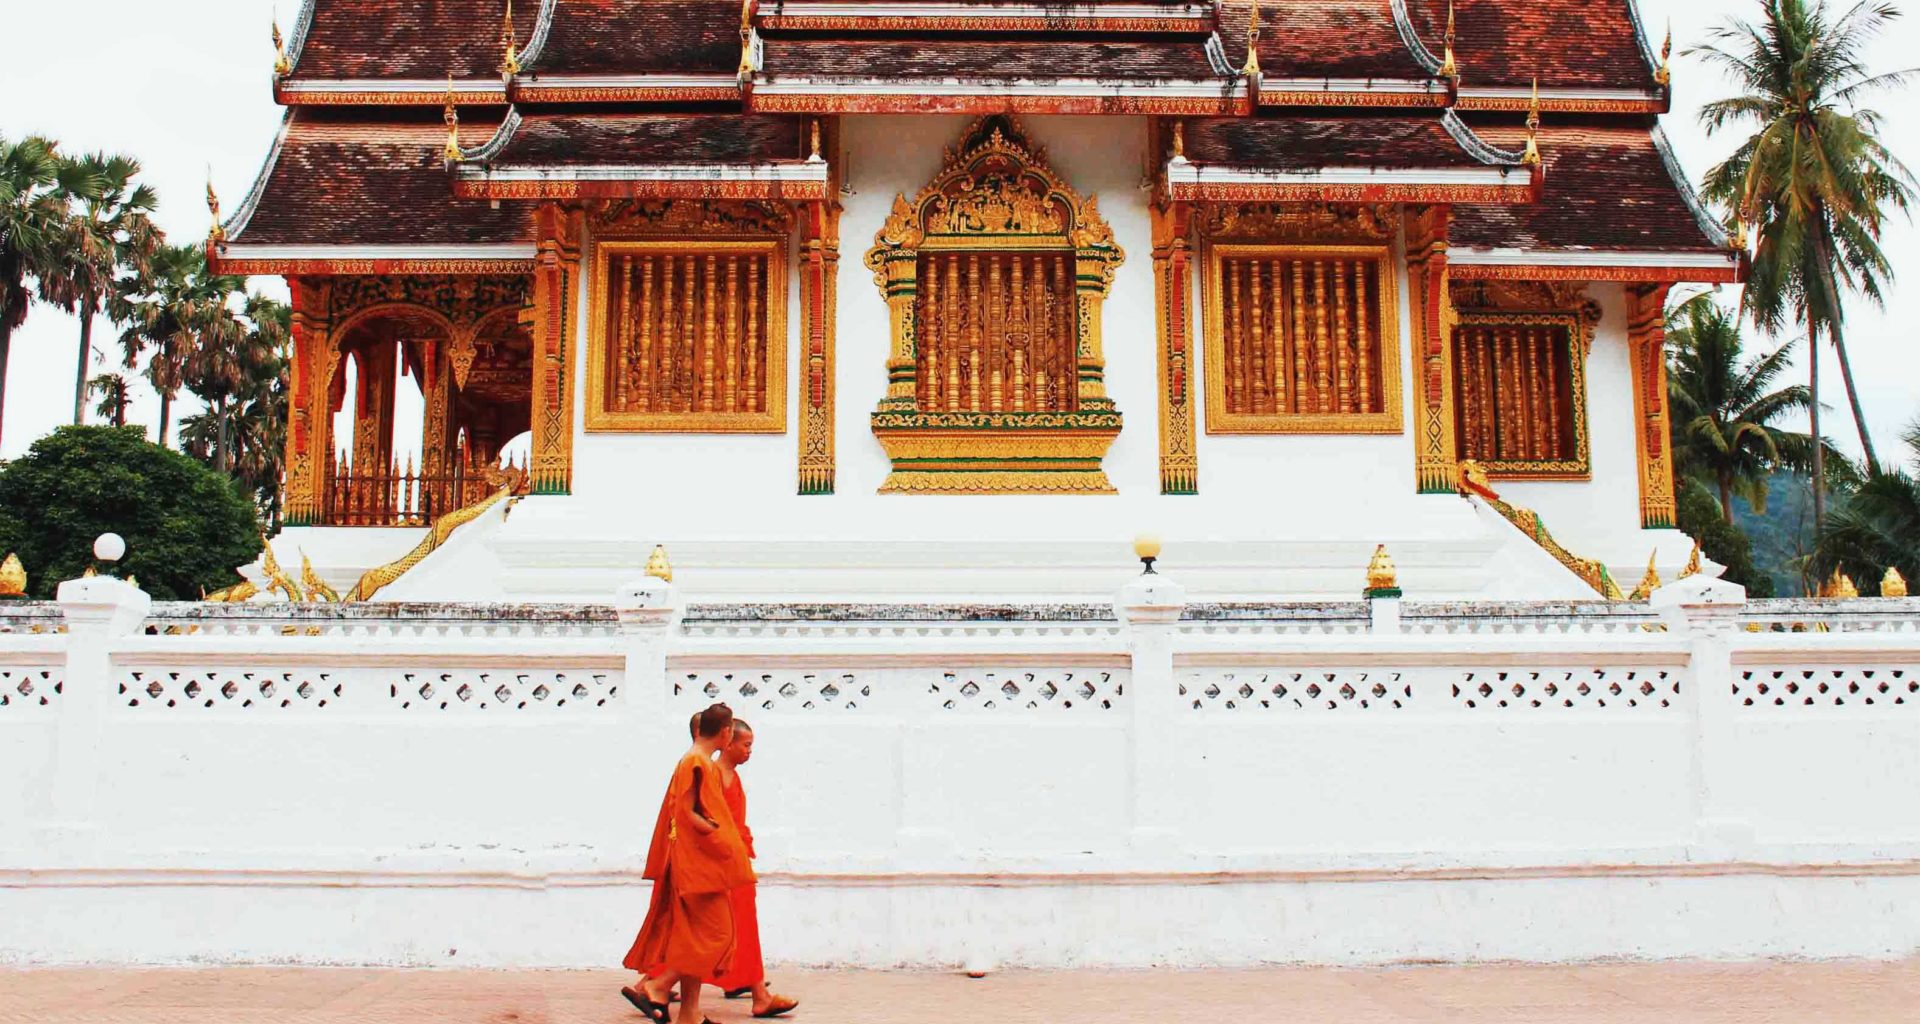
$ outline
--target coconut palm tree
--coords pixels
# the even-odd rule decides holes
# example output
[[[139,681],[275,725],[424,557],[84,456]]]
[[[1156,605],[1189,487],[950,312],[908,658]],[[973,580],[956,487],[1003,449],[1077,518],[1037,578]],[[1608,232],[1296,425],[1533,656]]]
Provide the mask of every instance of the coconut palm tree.
[[[125,375],[114,373],[102,373],[88,380],[88,392],[99,396],[94,412],[111,425],[117,427],[125,426],[126,410],[131,403],[130,382]]]
[[[1883,467],[1873,473],[1838,504],[1830,515],[1808,564],[1811,576],[1823,580],[1836,569],[1850,574],[1863,593],[1876,593],[1887,567],[1897,568],[1908,581],[1920,579],[1920,480],[1913,474],[1920,473],[1920,419],[1914,420],[1902,434],[1911,468]]]
[[[94,317],[106,308],[124,271],[140,277],[150,272],[152,257],[164,238],[150,216],[157,204],[157,195],[150,186],[133,184],[141,165],[129,156],[90,154],[71,160],[72,171],[89,184],[73,195],[75,209],[58,238],[53,273],[41,276],[44,296],[79,316],[79,347],[74,388],[74,424],[82,423]]]
[[[124,367],[134,369],[147,356],[146,377],[160,398],[159,427],[155,443],[166,445],[173,401],[187,381],[188,364],[203,345],[232,345],[232,338],[246,329],[235,318],[228,301],[244,284],[240,278],[208,274],[203,250],[195,246],[162,246],[154,255],[148,274],[124,280],[115,301],[115,319],[126,325],[120,336]]]
[[[4,389],[12,332],[25,322],[36,292],[49,275],[55,273],[55,257],[71,217],[69,196],[95,187],[93,182],[83,179],[81,170],[59,159],[54,143],[42,137],[27,137],[14,143],[0,136],[0,413],[4,406]]]
[[[1733,523],[1732,497],[1745,497],[1756,510],[1764,511],[1769,475],[1781,468],[1805,471],[1811,468],[1813,448],[1811,435],[1783,430],[1773,424],[1782,416],[1809,408],[1809,388],[1800,385],[1774,386],[1791,361],[1792,342],[1770,354],[1746,358],[1736,317],[1704,293],[1675,308],[1668,318],[1669,403],[1672,410],[1672,441],[1678,472],[1697,479],[1717,493],[1724,522]]]
[[[1880,116],[1858,103],[1874,91],[1906,82],[1911,71],[1872,75],[1862,61],[1865,48],[1899,12],[1889,2],[1863,0],[1835,16],[1822,0],[1762,0],[1763,19],[1757,24],[1731,20],[1711,32],[1712,42],[1693,50],[1734,79],[1740,93],[1705,105],[1700,117],[1710,131],[1736,126],[1752,130],[1730,157],[1707,172],[1703,191],[1735,220],[1755,225],[1758,240],[1745,299],[1746,310],[1758,325],[1777,331],[1791,319],[1804,325],[1808,340],[1811,435],[1819,437],[1818,341],[1823,330],[1834,345],[1868,466],[1878,462],[1855,389],[1843,339],[1843,292],[1858,292],[1878,305],[1892,270],[1879,244],[1882,218],[1890,210],[1906,211],[1912,199],[1912,177],[1879,138]],[[1813,448],[1816,523],[1824,517],[1824,450]]]

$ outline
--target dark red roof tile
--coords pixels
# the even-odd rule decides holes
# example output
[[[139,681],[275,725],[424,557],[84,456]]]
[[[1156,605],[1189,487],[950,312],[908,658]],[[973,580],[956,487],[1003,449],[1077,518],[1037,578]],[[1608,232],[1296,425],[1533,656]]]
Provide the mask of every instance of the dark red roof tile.
[[[303,30],[296,27],[297,52],[292,80],[375,79],[443,79],[450,73],[459,80],[496,75],[504,54],[500,35],[506,0],[312,0],[311,16]],[[523,48],[533,31],[541,0],[522,0],[514,8],[516,40]]]
[[[1015,37],[1000,39],[943,39],[931,34],[913,39],[867,38],[765,37],[762,71],[770,80],[785,77],[862,79],[873,78],[1013,80],[1018,79],[1153,79],[1195,81],[1221,78],[1207,56],[1203,44],[1193,39],[1142,41],[1118,37],[1109,41]]]
[[[1652,90],[1654,77],[1636,30],[1636,19],[1631,0],[1455,0],[1455,54],[1461,68],[1463,88],[1477,85],[1527,87],[1537,77],[1542,87],[1575,87]],[[1422,41],[1436,54],[1442,49],[1448,0],[1407,0],[1410,20]]]
[[[805,159],[807,140],[803,117],[759,114],[563,114],[551,112],[525,115],[500,153],[487,162],[502,167],[537,166],[632,165],[703,163],[726,164],[757,164]]]
[[[1234,165],[1281,171],[1301,171],[1332,167],[1411,168],[1486,167],[1490,162],[1470,152],[1448,130],[1441,113],[1422,115],[1326,117],[1281,117],[1194,119],[1184,122],[1185,154],[1193,163]]]
[[[252,209],[229,241],[251,245],[419,245],[482,244],[525,241],[533,237],[530,205],[455,199],[443,159],[445,131],[437,116],[373,121],[319,115],[303,110],[294,112],[272,164],[251,200]],[[463,147],[478,147],[494,134],[495,124],[469,121],[460,128]]]
[[[620,75],[694,73],[732,73],[738,68],[742,47],[739,33],[741,0],[559,0],[547,40],[526,66],[529,75]]]
[[[1307,2],[1279,3],[1266,0],[1260,4],[1260,34],[1258,42],[1262,74],[1270,78],[1427,79],[1430,73],[1419,65],[1398,32],[1388,0],[1314,0]],[[1223,0],[1219,29],[1230,65],[1237,70],[1245,63],[1247,30],[1254,0]]]

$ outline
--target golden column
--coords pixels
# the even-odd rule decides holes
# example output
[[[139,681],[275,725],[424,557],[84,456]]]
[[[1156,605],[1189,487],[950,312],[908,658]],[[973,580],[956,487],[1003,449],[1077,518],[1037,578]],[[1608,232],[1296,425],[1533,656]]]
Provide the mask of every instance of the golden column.
[[[451,486],[454,458],[453,400],[455,388],[450,357],[451,339],[434,338],[422,342],[422,382],[424,390],[421,473],[423,497],[421,503],[429,519],[449,512],[458,507],[459,501]]]
[[[893,343],[887,365],[888,383],[887,393],[879,405],[879,411],[909,413],[916,410],[917,340],[917,316],[916,312],[918,249],[923,237],[915,214],[903,196],[897,196],[892,215],[880,239],[883,251],[869,260],[878,262],[877,273],[889,310]],[[889,235],[885,231],[898,225],[897,233]]]
[[[1153,258],[1158,315],[1158,365],[1160,377],[1160,473],[1162,494],[1197,495],[1197,457],[1191,396],[1192,368],[1190,333],[1191,259],[1190,234],[1191,206],[1184,202],[1169,202],[1152,206]]]
[[[1448,286],[1447,258],[1451,208],[1443,204],[1409,210],[1407,220],[1407,259],[1413,316],[1411,338],[1418,374],[1417,378],[1415,431],[1417,488],[1420,493],[1449,493],[1455,490],[1457,473],[1450,335],[1455,321]]]
[[[827,200],[806,203],[801,211],[802,321],[805,327],[799,426],[798,493],[804,495],[833,494],[835,485],[834,408],[836,290],[841,206],[833,197],[838,189],[829,187]],[[770,340],[770,344],[785,345],[784,337]],[[911,316],[911,296],[907,300]]]
[[[1672,528],[1676,522],[1676,498],[1671,454],[1665,355],[1665,306],[1669,285],[1659,284],[1628,287],[1628,344],[1632,370],[1642,525],[1647,528]]]
[[[289,526],[316,525],[320,520],[325,487],[325,470],[332,443],[329,392],[335,359],[329,311],[333,280],[325,277],[288,277],[290,295],[293,354],[290,367],[289,398],[290,421],[287,426],[282,503],[283,523]]]
[[[1102,307],[1123,254],[1115,244],[1111,227],[1100,217],[1096,197],[1088,199],[1071,235],[1076,257],[1076,313],[1078,320],[1078,409],[1111,411],[1115,406],[1105,391],[1102,313]]]
[[[533,325],[534,349],[531,421],[532,426],[531,491],[535,494],[569,494],[571,486],[571,458],[574,428],[573,369],[575,318],[579,283],[581,224],[580,211],[545,202],[536,211],[537,254],[533,285]]]

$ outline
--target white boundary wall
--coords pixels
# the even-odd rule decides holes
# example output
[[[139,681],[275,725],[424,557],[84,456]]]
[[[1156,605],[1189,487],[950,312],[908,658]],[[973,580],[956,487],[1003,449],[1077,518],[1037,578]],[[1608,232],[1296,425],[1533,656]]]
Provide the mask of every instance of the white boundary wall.
[[[757,757],[745,772],[759,849],[766,949],[779,962],[854,965],[1230,965],[1256,962],[1909,955],[1920,942],[1920,601],[1742,602],[1737,588],[1695,577],[1658,592],[1654,605],[1190,606],[1165,578],[1130,584],[1114,609],[680,607],[670,586],[643,583],[614,606],[154,607],[131,586],[104,577],[65,585],[60,604],[0,610],[0,781],[0,961],[613,965],[625,950],[648,898],[639,870],[661,786],[692,710],[722,698],[758,727]]]

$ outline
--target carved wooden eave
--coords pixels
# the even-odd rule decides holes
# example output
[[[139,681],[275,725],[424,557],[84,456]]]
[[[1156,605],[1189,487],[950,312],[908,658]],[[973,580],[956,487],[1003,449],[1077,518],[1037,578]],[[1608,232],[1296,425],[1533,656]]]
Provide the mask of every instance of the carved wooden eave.
[[[1032,33],[1056,32],[1159,35],[1206,34],[1214,29],[1215,12],[1212,3],[1190,2],[1180,4],[1108,2],[1070,4],[1014,1],[982,5],[906,0],[881,4],[840,0],[787,0],[762,8],[755,22],[767,31],[821,32]]]
[[[1055,174],[1010,116],[993,115],[976,122],[933,179],[910,201],[900,195],[865,260],[890,308],[893,342],[887,395],[871,418],[874,432],[894,464],[883,493],[1112,493],[1101,463],[1122,422],[1105,390],[1100,335],[1100,307],[1123,255],[1092,197],[1084,198]],[[1002,338],[981,338],[981,327],[972,328],[972,398],[964,410],[955,399],[938,408],[923,398],[921,386],[939,387],[938,379],[919,381],[919,266],[923,252],[978,261],[1043,253],[1072,263],[1070,311],[1056,311],[1071,327],[1067,397],[1058,407],[1024,407],[1018,398],[1002,404],[1002,383],[996,375],[990,404],[981,403],[981,354],[993,361]],[[982,287],[977,270],[969,270],[971,289]],[[995,268],[992,288],[1002,280]]]
[[[1087,78],[1021,78],[1015,79],[870,77],[864,79],[762,73],[755,75],[749,108],[755,112],[792,113],[988,114],[998,112],[1097,115],[1230,116],[1251,114],[1253,105],[1246,82],[1226,79],[1150,80]]]
[[[1649,283],[1737,283],[1745,278],[1746,266],[1741,253],[1704,251],[1683,252],[1606,250],[1455,248],[1450,252],[1450,272],[1454,280],[1497,279]]]
[[[232,243],[219,246],[209,265],[212,273],[241,276],[260,275],[313,276],[364,275],[501,275],[530,273],[534,268],[535,246],[532,242],[479,245],[252,245]]]

